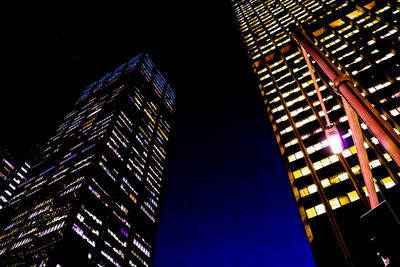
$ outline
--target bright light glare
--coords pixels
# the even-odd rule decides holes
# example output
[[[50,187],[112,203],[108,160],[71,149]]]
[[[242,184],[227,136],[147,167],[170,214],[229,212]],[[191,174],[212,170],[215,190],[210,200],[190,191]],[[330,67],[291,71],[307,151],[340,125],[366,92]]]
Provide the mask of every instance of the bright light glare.
[[[338,130],[335,126],[328,128],[325,130],[325,134],[326,136],[332,151],[334,154],[338,154],[342,152],[343,150],[342,142],[340,134]]]

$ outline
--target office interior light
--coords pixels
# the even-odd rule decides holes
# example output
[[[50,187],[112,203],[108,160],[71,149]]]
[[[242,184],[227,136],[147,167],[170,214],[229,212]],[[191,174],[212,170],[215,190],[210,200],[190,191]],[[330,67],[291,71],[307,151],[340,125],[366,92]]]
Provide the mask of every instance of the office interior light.
[[[342,152],[343,150],[342,139],[339,131],[335,125],[329,127],[325,130],[325,134],[330,146],[332,151],[334,154],[338,154]]]

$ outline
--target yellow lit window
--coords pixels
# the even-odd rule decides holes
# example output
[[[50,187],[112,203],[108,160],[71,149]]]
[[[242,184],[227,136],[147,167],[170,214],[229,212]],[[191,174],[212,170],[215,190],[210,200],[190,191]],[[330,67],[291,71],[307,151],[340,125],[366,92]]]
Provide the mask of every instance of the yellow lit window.
[[[258,71],[258,74],[261,74],[265,72],[266,70],[267,72],[267,68],[263,68],[262,70]]]
[[[340,178],[339,180],[338,176],[333,176],[335,177],[332,177],[329,179],[331,184],[335,184],[340,182]]]
[[[371,22],[366,25],[367,28],[370,27],[378,22],[378,20],[375,20]]]
[[[309,194],[307,188],[302,188],[304,189],[300,189],[299,192],[301,197],[304,197],[308,195]]]
[[[385,6],[385,7],[375,12],[378,14],[379,14],[385,11],[390,8],[389,6]]]
[[[317,214],[314,208],[314,207],[306,210],[307,217],[309,218],[309,219],[314,217],[318,215]]]
[[[369,10],[371,10],[374,6],[375,8],[375,1],[373,1],[368,4],[364,5],[365,8]]]
[[[341,205],[338,198],[334,198],[330,200],[329,201],[331,206],[333,210],[338,208],[342,206]]]
[[[349,19],[354,19],[360,16],[360,15],[364,14],[364,12],[361,8],[360,10],[356,9],[356,10],[346,15]]]
[[[353,173],[355,174],[359,174],[361,169],[360,170],[360,166],[358,165],[355,166],[351,168]]]
[[[296,179],[302,176],[301,171],[302,170],[298,170],[294,172],[293,171],[293,175],[295,179]]]
[[[395,186],[395,184],[393,180],[392,181],[391,177],[387,177],[381,180],[381,181],[387,189],[391,188],[391,187]]]
[[[326,37],[322,39],[321,38],[321,43],[322,43],[328,40],[333,37],[334,37],[334,34],[331,34]]]
[[[348,196],[347,195],[343,195],[338,197],[339,201],[342,206],[347,204],[350,203],[350,200]]]
[[[313,32],[313,34],[316,38],[317,37],[325,32],[325,28],[323,27]]]
[[[351,202],[353,202],[359,199],[359,197],[356,191],[354,191],[356,190],[352,191],[348,193],[347,194]]]
[[[344,21],[340,19],[337,20],[329,24],[332,28],[335,28],[344,24]]]

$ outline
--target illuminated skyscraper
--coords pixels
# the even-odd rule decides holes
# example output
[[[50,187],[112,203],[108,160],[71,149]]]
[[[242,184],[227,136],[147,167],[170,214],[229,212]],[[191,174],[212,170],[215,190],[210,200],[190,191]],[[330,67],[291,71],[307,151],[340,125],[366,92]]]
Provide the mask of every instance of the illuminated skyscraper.
[[[30,168],[29,162],[25,162],[22,166],[18,160],[15,160],[11,154],[5,150],[0,149],[0,154],[0,204],[0,210],[6,205],[8,201],[13,195],[18,186],[26,180],[26,174]]]
[[[400,5],[398,1],[308,0],[232,0],[237,22],[248,51],[254,71],[259,78],[260,89],[289,177],[298,206],[313,252],[316,263],[320,266],[345,266],[352,263],[357,266],[375,266],[373,262],[382,260],[375,256],[377,249],[372,248],[366,235],[361,229],[359,219],[368,209],[368,200],[365,195],[365,189],[356,152],[342,102],[332,85],[317,64],[313,64],[316,73],[316,77],[330,120],[338,126],[344,143],[344,151],[339,154],[333,154],[323,131],[327,128],[322,109],[307,65],[300,48],[293,38],[290,31],[296,26],[301,26],[318,47],[337,67],[351,78],[356,87],[394,129],[398,134],[400,130],[398,119],[400,112],[400,59],[399,55],[400,37],[398,30],[400,18]],[[388,194],[397,189],[399,177],[399,168],[385,151],[377,139],[363,122],[361,123],[373,178],[378,195],[382,201],[381,191]]]
[[[141,54],[106,75],[86,88],[54,135],[46,145],[39,160],[28,173],[27,180],[21,184],[7,206],[1,211],[0,260],[2,266],[151,266],[160,205],[160,197],[166,165],[166,153],[175,101],[175,93],[147,55]]]

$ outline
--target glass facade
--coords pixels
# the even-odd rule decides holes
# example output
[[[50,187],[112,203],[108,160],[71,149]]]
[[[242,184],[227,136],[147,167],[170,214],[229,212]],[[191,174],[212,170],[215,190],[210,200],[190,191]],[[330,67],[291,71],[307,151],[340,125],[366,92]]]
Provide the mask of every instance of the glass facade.
[[[0,260],[4,266],[151,266],[160,206],[160,197],[166,165],[167,149],[174,109],[175,94],[147,54],[140,54],[87,87],[76,102],[73,110],[65,116],[64,120],[44,148],[40,159],[32,166],[25,181],[20,184],[12,198],[10,198],[1,213],[0,252]]]
[[[291,30],[300,25],[323,53],[344,73],[352,79],[354,85],[392,127],[400,135],[400,125],[397,118],[400,113],[400,60],[399,56],[400,36],[398,29],[400,18],[400,5],[398,1],[304,0],[231,0],[238,25],[255,73],[258,77],[261,94],[287,169],[289,177],[299,209],[317,264],[321,266],[346,266],[350,260],[357,266],[373,266],[364,244],[368,243],[356,226],[360,216],[368,210],[368,200],[356,152],[342,102],[329,80],[311,58],[316,77],[329,118],[339,128],[344,146],[343,152],[339,154],[332,153],[324,132],[327,127],[322,109],[307,65],[300,48],[291,35]],[[365,124],[361,121],[366,149],[376,189],[382,201],[381,192],[387,192],[395,189],[398,183],[400,170]],[[352,260],[345,259],[343,250],[348,250]]]

